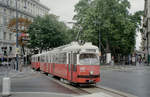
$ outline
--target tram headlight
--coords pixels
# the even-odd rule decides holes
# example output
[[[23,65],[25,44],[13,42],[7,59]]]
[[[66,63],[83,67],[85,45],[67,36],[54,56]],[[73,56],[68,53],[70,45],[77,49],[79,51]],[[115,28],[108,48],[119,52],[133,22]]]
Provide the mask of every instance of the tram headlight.
[[[90,71],[90,75],[93,75],[95,73],[92,71]]]

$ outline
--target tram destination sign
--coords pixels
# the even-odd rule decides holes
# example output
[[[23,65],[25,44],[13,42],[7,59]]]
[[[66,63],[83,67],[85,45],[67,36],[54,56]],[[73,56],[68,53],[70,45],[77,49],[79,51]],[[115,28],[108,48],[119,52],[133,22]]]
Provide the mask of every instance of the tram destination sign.
[[[86,49],[87,52],[96,52],[96,49]]]

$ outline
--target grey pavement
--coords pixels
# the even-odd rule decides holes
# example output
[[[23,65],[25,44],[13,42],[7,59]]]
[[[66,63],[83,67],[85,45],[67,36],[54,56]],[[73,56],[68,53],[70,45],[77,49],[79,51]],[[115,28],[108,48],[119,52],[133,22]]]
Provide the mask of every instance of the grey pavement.
[[[99,83],[98,84],[106,87],[122,91],[123,92],[129,93],[135,95],[139,97],[150,97],[150,83],[149,85],[150,79],[150,67],[148,66],[132,66],[128,67],[124,67],[126,68],[119,67],[122,69],[120,69],[116,67],[115,66],[115,70],[114,67],[110,67],[106,69],[106,67],[101,69],[101,82]]]
[[[9,96],[12,97],[115,97],[110,95],[109,95],[102,92],[90,94],[88,95],[82,95],[78,96],[80,95],[76,95],[62,94],[51,93],[41,92],[36,92],[38,93],[34,92],[35,93],[31,92],[33,93],[29,92],[31,93],[27,92],[29,93],[23,92],[25,93],[21,92],[17,92],[19,93],[13,93]]]
[[[60,96],[59,94],[65,94],[69,97],[68,94],[71,95],[79,95],[77,94],[71,90],[62,86],[63,85],[58,84],[52,80],[48,77],[44,75],[34,71],[29,68],[24,68],[22,72],[18,72],[13,70],[9,71],[9,72],[8,76],[11,77],[11,92],[13,92],[13,95],[10,96],[13,97],[51,97],[50,95],[50,94],[55,95],[53,94],[57,94],[59,95],[53,96],[52,97],[60,97]],[[5,76],[1,76],[0,79],[0,92],[2,92],[2,78]],[[41,95],[37,96],[35,95],[38,95],[38,92],[43,93],[44,96]],[[66,96],[62,96],[61,97],[65,97]],[[2,75],[2,72],[1,73]],[[21,95],[22,93],[22,96]]]
[[[56,93],[42,92],[16,92],[18,93],[14,92],[9,96],[12,97],[72,97],[75,95],[64,94],[58,93],[60,94]],[[0,96],[1,96],[1,95],[0,94]]]

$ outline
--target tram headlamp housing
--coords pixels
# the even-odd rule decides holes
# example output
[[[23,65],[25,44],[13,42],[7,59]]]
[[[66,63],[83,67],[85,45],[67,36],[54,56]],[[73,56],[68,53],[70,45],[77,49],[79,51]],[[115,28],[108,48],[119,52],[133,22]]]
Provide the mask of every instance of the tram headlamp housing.
[[[90,71],[90,75],[93,75],[95,73],[92,71]]]

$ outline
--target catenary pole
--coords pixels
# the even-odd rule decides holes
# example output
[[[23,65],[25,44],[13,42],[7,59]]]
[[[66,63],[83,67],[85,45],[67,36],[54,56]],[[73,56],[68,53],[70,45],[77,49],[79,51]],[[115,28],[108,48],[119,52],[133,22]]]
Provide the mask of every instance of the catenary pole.
[[[18,43],[18,12],[17,5],[18,7],[17,2],[17,0],[16,1],[16,68],[17,72],[19,68],[18,64],[19,66],[18,61],[18,46],[19,48]]]

